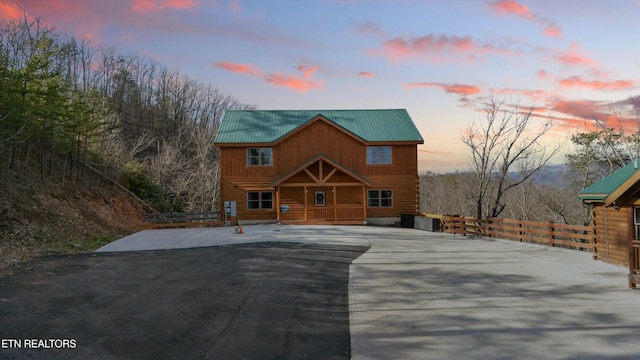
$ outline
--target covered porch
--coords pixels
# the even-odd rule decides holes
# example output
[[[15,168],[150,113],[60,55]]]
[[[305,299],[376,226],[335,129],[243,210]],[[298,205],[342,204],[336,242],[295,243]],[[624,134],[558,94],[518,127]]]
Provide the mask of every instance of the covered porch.
[[[277,220],[282,223],[339,224],[364,224],[367,216],[367,186],[371,186],[368,180],[350,170],[345,168],[323,155],[317,155],[276,180],[271,184],[275,191],[275,201],[277,213]]]

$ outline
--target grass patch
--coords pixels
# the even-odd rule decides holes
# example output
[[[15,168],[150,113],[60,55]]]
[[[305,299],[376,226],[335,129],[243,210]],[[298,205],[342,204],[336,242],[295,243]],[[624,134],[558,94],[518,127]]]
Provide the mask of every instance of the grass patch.
[[[76,253],[93,251],[121,237],[118,235],[95,235],[93,236],[87,236],[78,238],[66,239],[60,239],[52,244],[51,245],[51,249],[57,252],[66,253]]]

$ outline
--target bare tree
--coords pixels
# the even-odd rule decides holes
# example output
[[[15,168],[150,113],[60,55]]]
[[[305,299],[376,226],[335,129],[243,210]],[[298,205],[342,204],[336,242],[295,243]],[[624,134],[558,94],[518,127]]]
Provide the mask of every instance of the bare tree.
[[[548,118],[539,128],[533,130],[532,107],[523,113],[518,106],[506,106],[497,94],[491,96],[485,106],[486,120],[481,123],[473,123],[461,134],[460,139],[470,151],[470,160],[476,183],[476,188],[473,195],[476,205],[476,217],[483,220],[486,209],[491,218],[498,216],[505,208],[504,196],[506,192],[522,184],[529,179],[548,163],[553,156],[560,150],[560,145],[550,146],[545,145],[542,140],[552,127],[552,119]]]

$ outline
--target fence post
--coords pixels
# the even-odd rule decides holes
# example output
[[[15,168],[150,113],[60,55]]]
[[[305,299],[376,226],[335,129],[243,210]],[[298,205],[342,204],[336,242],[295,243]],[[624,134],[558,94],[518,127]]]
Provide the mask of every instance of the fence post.
[[[518,229],[519,227],[518,234],[519,242],[523,242],[524,241],[523,236],[523,231],[521,230],[523,226],[522,221],[521,223],[522,219],[520,218],[518,218]]]
[[[555,222],[551,221],[549,222],[550,236],[550,243],[552,247],[555,247],[554,238],[555,240],[554,225],[553,227],[554,223]]]

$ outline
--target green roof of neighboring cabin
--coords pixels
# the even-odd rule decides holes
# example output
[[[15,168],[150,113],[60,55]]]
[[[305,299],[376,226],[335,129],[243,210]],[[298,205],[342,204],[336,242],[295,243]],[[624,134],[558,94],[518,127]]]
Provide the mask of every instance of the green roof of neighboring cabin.
[[[371,110],[226,110],[214,142],[216,144],[249,143],[268,143],[276,141],[320,115],[366,142],[401,141],[421,143],[425,142],[405,109],[373,109]]]
[[[640,172],[635,161],[620,169],[596,183],[583,190],[578,194],[578,198],[585,202],[601,202],[608,205],[616,201],[619,196],[640,180]]]

